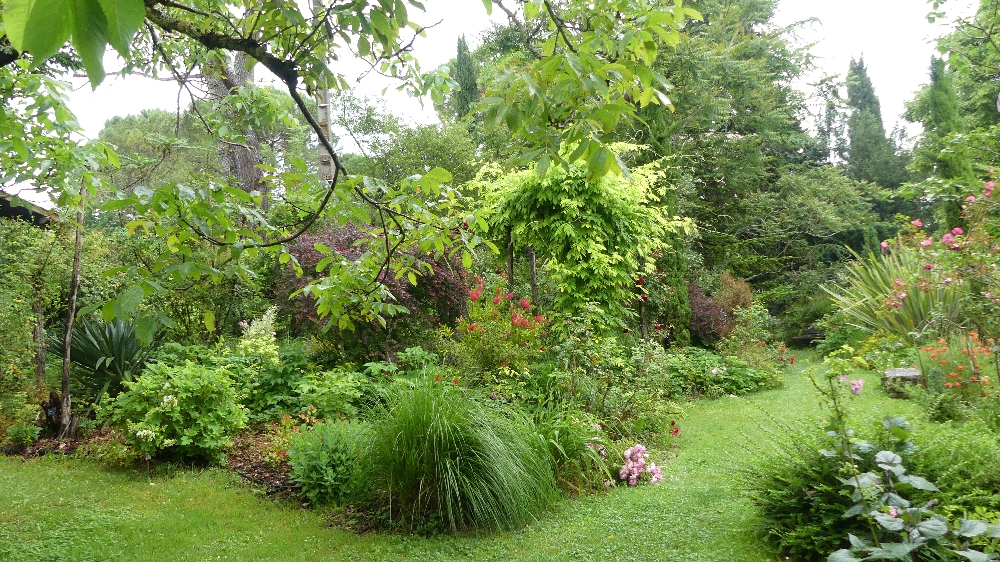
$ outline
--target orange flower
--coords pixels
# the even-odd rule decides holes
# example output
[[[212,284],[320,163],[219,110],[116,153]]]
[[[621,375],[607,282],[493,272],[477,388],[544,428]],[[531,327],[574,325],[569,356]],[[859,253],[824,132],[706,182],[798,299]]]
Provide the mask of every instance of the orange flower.
[[[972,332],[971,331],[970,336],[973,340],[978,339],[978,335],[976,332]]]
[[[953,372],[952,372],[947,375],[951,378],[955,378],[957,377],[957,373]]]
[[[958,371],[962,371],[964,370],[964,366],[960,365],[958,365],[957,368]]]
[[[937,354],[936,352],[931,355],[931,358],[937,358],[938,354],[938,352]]]
[[[940,360],[939,363],[941,365],[943,365],[947,363],[947,361],[945,360]]]
[[[938,340],[938,344],[945,344],[947,340],[943,339],[943,338]]]
[[[961,387],[961,383],[960,382],[956,382],[955,384],[954,382],[954,387]]]
[[[962,354],[967,355],[969,352],[969,350],[967,349],[962,349],[961,352]]]
[[[952,388],[953,384],[950,382],[946,382],[945,385],[946,388]]]

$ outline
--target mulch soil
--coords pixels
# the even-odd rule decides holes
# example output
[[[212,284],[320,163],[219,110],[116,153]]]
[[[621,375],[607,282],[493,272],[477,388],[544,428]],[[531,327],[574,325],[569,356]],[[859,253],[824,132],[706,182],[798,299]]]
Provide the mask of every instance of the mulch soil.
[[[252,483],[265,488],[269,495],[273,494],[282,495],[295,493],[299,488],[289,479],[290,467],[288,463],[282,459],[275,457],[274,450],[273,435],[268,433],[245,433],[235,437],[233,448],[227,453],[225,465],[246,480]]]

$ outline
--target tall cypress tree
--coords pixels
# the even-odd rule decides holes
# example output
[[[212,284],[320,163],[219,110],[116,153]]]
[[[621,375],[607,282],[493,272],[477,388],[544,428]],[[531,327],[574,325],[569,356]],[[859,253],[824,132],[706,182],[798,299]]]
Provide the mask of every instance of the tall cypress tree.
[[[863,59],[856,61],[852,59],[849,68],[847,83],[848,96],[847,104],[851,111],[848,121],[848,136],[849,144],[847,156],[848,166],[848,173],[853,179],[868,181],[887,187],[897,187],[902,181],[903,165],[896,156],[895,148],[887,137],[882,119],[879,99],[876,95]]]
[[[460,85],[460,90],[453,96],[457,118],[461,118],[468,114],[473,105],[478,101],[478,88],[476,77],[475,65],[471,56],[464,35],[458,39],[457,52],[453,75],[453,79]]]
[[[917,166],[921,171],[946,181],[953,186],[950,200],[945,200],[936,213],[941,228],[947,229],[961,223],[961,203],[958,199],[962,191],[962,184],[973,177],[971,162],[965,155],[958,151],[947,149],[944,140],[949,134],[963,132],[963,124],[959,110],[959,101],[949,73],[946,68],[944,59],[932,56],[930,68],[930,84],[923,93],[922,107],[912,109],[921,112],[924,133],[918,147],[919,155]]]

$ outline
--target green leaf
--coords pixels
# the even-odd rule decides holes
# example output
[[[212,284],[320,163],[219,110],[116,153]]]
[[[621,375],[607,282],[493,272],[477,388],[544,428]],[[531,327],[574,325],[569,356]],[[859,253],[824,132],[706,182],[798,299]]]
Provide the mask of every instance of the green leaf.
[[[955,554],[961,556],[973,562],[985,562],[996,559],[997,554],[986,554],[981,552],[968,550],[951,550]]]
[[[916,529],[920,534],[920,535],[926,538],[931,539],[940,537],[944,535],[948,532],[948,528],[947,523],[938,519],[929,519],[918,523],[917,522]]]
[[[904,522],[897,517],[893,517],[888,514],[878,512],[880,513],[873,513],[873,517],[880,523],[883,528],[892,531],[901,531],[904,527]]]
[[[493,4],[491,0],[483,0],[483,3],[487,13],[487,15],[492,15],[492,12]]]
[[[604,147],[599,147],[591,156],[588,160],[588,182],[594,182],[607,174],[615,160],[608,149]]]
[[[861,560],[853,555],[850,550],[846,549],[842,549],[833,553],[827,558],[827,562],[860,562]]]
[[[145,295],[141,286],[136,285],[131,287],[117,299],[116,312],[116,316],[124,320],[132,316],[132,314],[141,302]]]
[[[99,0],[107,21],[108,41],[123,57],[128,55],[130,45],[135,34],[145,19],[145,7],[142,0]]]
[[[103,80],[105,76],[105,71],[103,65],[103,59],[107,43],[107,21],[100,5],[97,0],[73,0],[73,45],[82,60],[92,88],[96,88]]]
[[[102,302],[97,304],[93,304],[82,308],[77,310],[76,317],[78,319],[87,315],[102,307]]]
[[[321,259],[317,264],[316,269],[317,272],[321,272],[325,270],[329,265],[331,263],[335,260],[335,257],[332,256]]]
[[[210,311],[206,311],[204,314],[204,322],[206,327],[209,332],[215,332],[215,325],[216,321],[215,317],[214,312]]]
[[[940,491],[936,486],[922,477],[913,475],[906,474],[898,477],[899,481],[907,484],[917,489],[936,492]]]
[[[72,30],[71,20],[72,6],[69,0],[8,0],[4,8],[4,28],[11,45],[18,51],[31,53],[37,64],[54,55],[70,37]]]
[[[962,519],[960,527],[957,532],[960,536],[969,537],[975,537],[983,534],[988,530],[988,526],[984,521],[976,520]]]
[[[149,345],[153,340],[156,333],[157,325],[155,316],[142,316],[135,324],[135,331],[137,339],[144,345]]]
[[[417,280],[415,274],[411,271],[406,273],[409,281],[413,286],[417,285]]]
[[[467,251],[463,251],[462,258],[462,266],[467,269],[471,269],[473,261],[472,254]]]

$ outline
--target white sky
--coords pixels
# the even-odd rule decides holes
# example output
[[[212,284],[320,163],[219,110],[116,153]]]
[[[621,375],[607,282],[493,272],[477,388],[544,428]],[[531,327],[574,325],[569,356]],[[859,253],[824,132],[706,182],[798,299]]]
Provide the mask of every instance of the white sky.
[[[927,80],[929,60],[933,50],[930,41],[944,31],[926,22],[925,15],[931,8],[922,0],[842,0],[835,2],[816,0],[781,0],[776,20],[780,26],[815,17],[821,21],[800,29],[799,35],[804,42],[814,43],[812,50],[819,68],[812,79],[824,74],[846,74],[850,58],[864,56],[868,71],[880,99],[886,128],[890,130],[904,109],[903,103]],[[76,80],[77,88],[71,96],[71,106],[89,137],[96,137],[106,120],[113,116],[134,114],[146,108],[176,109],[177,103],[177,88],[171,84],[135,77],[122,78],[111,76],[94,93],[83,80]],[[439,66],[454,56],[457,37],[463,33],[474,47],[478,34],[490,24],[480,0],[433,0],[425,3],[429,9],[427,14],[410,14],[413,19],[425,25],[442,22],[415,43],[415,53],[425,70]],[[417,122],[433,122],[435,118],[429,102],[423,109],[418,101],[390,90],[384,97],[390,109]],[[381,97],[381,90],[390,83],[372,74],[358,87],[359,93]],[[952,0],[955,9],[964,6],[970,0]],[[356,66],[347,76],[357,76],[364,69]],[[502,14],[496,9],[493,18],[499,20]],[[804,89],[811,80],[806,79],[800,84]],[[189,103],[184,93],[181,104]],[[691,5],[697,7],[697,0],[689,1]]]

